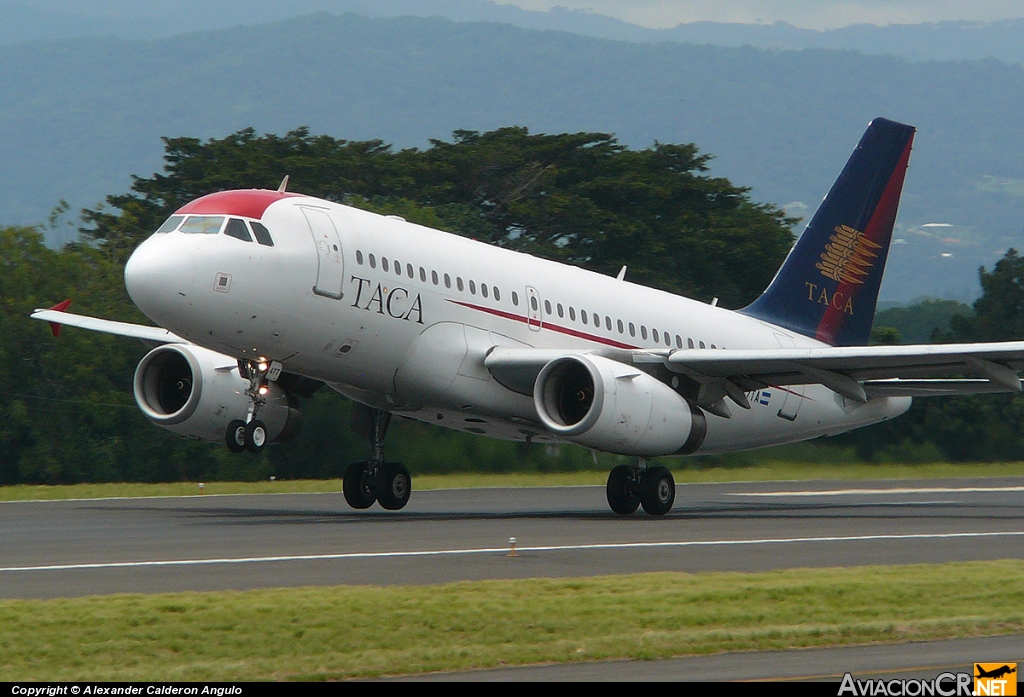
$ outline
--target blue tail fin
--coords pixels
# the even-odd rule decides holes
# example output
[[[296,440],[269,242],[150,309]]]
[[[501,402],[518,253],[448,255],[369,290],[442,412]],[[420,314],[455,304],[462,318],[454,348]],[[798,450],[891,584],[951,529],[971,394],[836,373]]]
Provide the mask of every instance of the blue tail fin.
[[[843,170],[766,291],[750,305],[740,312],[837,346],[851,346],[867,344],[915,131],[914,127],[876,117],[871,123]]]

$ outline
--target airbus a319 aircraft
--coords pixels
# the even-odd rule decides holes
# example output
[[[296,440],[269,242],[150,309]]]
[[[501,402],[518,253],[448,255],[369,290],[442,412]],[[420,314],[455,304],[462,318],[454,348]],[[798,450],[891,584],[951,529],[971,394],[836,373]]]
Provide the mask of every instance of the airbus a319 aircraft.
[[[109,332],[159,344],[139,363],[134,380],[135,399],[149,420],[172,431],[256,452],[294,432],[299,415],[297,398],[325,385],[357,403],[356,419],[371,445],[369,461],[349,465],[343,483],[344,497],[353,508],[401,509],[408,502],[412,484],[406,467],[384,460],[384,438],[392,414],[496,438],[576,444],[638,459],[612,469],[606,487],[609,506],[618,514],[666,514],[674,504],[675,484],[669,469],[646,464],[657,456],[721,453],[835,434],[898,416],[909,408],[913,396],[1021,391],[1024,342],[901,346],[867,346],[915,128],[881,118],[872,121],[844,169],[765,292],[747,308],[732,311],[595,273],[495,247],[405,221],[286,191],[240,190],[209,194],[182,207],[136,249],[125,267],[125,284],[134,303],[161,329],[69,314],[60,306],[32,316],[53,323]]]

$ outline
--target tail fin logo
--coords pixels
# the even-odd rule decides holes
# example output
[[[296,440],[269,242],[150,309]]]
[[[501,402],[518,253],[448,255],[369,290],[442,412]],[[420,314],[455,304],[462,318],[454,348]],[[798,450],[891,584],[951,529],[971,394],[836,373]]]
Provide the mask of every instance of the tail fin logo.
[[[847,225],[840,225],[835,228],[835,234],[830,236],[830,240],[815,267],[820,270],[821,275],[832,280],[849,284],[862,284],[877,256],[874,250],[881,250],[880,245],[865,237],[863,233]]]

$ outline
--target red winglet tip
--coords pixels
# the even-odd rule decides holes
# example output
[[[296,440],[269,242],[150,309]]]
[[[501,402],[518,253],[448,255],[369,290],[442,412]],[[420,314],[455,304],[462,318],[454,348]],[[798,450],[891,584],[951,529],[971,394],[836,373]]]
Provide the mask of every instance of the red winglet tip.
[[[67,299],[49,308],[52,310],[63,312],[69,307],[72,302],[72,299]],[[60,323],[50,322],[49,324],[54,337],[59,337],[62,325]]]

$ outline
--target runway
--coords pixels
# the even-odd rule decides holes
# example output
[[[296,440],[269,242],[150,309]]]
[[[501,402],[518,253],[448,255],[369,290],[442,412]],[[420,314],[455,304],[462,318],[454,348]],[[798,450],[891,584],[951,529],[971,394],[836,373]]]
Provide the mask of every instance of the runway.
[[[618,516],[608,511],[602,487],[478,489],[415,492],[407,509],[397,512],[349,510],[340,494],[288,494],[0,503],[0,598],[43,598],[118,593],[350,584],[426,584],[473,579],[578,576],[656,571],[761,570],[780,568],[916,563],[1024,557],[1024,478],[856,482],[789,482],[679,485],[674,511],[665,517]],[[509,538],[516,537],[517,556],[509,556]]]

